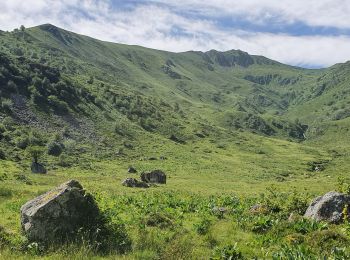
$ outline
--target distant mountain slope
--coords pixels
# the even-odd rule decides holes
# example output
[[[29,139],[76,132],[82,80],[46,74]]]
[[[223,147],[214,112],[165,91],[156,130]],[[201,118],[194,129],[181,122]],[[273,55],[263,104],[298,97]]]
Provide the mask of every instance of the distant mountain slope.
[[[2,92],[5,99],[14,94],[23,94],[33,101],[36,92],[40,91],[40,87],[33,88],[32,86],[47,84],[52,90],[43,90],[41,94],[50,107],[41,107],[46,113],[48,108],[53,109],[54,103],[66,104],[78,116],[89,114],[88,109],[99,110],[106,114],[106,118],[123,117],[147,131],[154,131],[166,135],[190,136],[203,124],[230,130],[249,131],[258,134],[298,140],[304,140],[306,136],[312,138],[312,134],[306,135],[306,131],[321,122],[330,122],[347,118],[350,114],[347,108],[349,97],[348,78],[349,64],[341,64],[322,70],[311,70],[285,65],[261,56],[250,55],[242,51],[233,50],[225,52],[218,51],[173,53],[101,41],[61,29],[49,24],[1,35],[1,59],[12,62],[2,62],[3,71],[2,84],[8,88]],[[56,79],[52,82],[49,75],[43,75],[45,70],[57,71]],[[19,86],[27,85],[19,90],[8,86],[9,80]],[[38,78],[42,81],[48,79],[46,83],[35,83],[34,78]],[[72,88],[59,90],[63,83]],[[15,69],[6,68],[8,63]]]

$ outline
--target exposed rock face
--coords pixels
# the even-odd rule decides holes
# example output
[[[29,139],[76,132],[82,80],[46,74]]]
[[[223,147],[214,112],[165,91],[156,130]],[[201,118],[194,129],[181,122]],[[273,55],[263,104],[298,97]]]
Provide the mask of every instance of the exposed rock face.
[[[148,183],[155,183],[166,184],[166,174],[160,170],[153,170],[155,171],[147,172],[143,172],[141,175],[141,180]]]
[[[36,162],[33,162],[31,166],[31,169],[32,173],[45,174],[47,173],[47,171],[45,167],[41,164]]]
[[[322,196],[316,198],[312,201],[307,210],[304,216],[319,221],[323,220],[332,223],[339,223],[343,221],[343,211],[345,206],[350,204],[350,196],[348,195],[336,192],[332,191],[334,192],[329,192]]]
[[[90,194],[86,194],[79,182],[71,180],[56,188],[28,202],[21,207],[21,224],[23,230],[30,241],[45,242],[63,242],[75,235],[79,228],[84,228],[93,227],[95,222],[96,224],[100,214],[98,207]]]
[[[142,181],[138,181],[137,179],[133,178],[129,178],[125,179],[122,183],[123,186],[130,187],[148,188],[149,188],[149,185],[146,183]]]

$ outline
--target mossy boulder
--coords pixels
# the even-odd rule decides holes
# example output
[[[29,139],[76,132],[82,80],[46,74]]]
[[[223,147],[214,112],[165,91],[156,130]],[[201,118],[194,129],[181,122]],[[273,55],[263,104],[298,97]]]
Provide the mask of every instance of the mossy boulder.
[[[155,170],[153,171],[147,172],[143,172],[141,175],[141,180],[147,183],[155,183],[166,184],[166,175],[163,171],[159,170]]]
[[[42,242],[64,242],[74,237],[81,228],[86,229],[90,229],[94,227],[95,223],[98,223],[100,212],[98,207],[93,197],[84,190],[80,183],[74,180],[70,180],[56,188],[34,199],[29,201],[21,207],[21,225],[23,230],[29,241]]]
[[[314,199],[309,206],[304,216],[313,219],[317,221],[325,221],[336,224],[340,223],[349,216],[344,216],[344,209],[350,205],[350,195],[344,194],[337,192],[332,191],[325,194]]]
[[[46,168],[44,167],[45,166],[37,162],[33,162],[31,166],[31,169],[32,173],[42,174],[46,174],[47,172]]]

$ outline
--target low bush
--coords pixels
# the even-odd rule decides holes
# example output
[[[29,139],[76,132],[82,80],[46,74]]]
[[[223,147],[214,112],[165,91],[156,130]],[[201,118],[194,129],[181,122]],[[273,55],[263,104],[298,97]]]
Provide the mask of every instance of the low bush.
[[[70,157],[65,154],[61,154],[58,159],[58,163],[57,164],[62,167],[67,167],[71,166],[71,163],[69,159],[69,158]]]
[[[29,138],[27,137],[21,137],[17,138],[15,142],[16,142],[16,146],[19,148],[24,150],[25,149],[29,146],[30,142]]]
[[[236,242],[236,244],[224,246],[225,247],[217,247],[214,249],[212,257],[209,259],[216,260],[222,260],[226,259],[235,260],[245,259],[243,255],[239,250]]]
[[[145,218],[145,223],[147,226],[158,227],[162,229],[166,228],[170,228],[174,226],[174,222],[169,215],[159,212],[155,212],[153,213],[152,213]]]
[[[314,231],[323,230],[327,229],[328,227],[327,223],[320,222],[303,218],[302,219],[295,222],[292,227],[296,232],[303,234],[309,233]]]
[[[0,249],[10,244],[10,236],[6,231],[4,227],[0,225]]]
[[[47,151],[48,155],[57,156],[61,155],[62,151],[63,153],[64,145],[62,143],[55,141],[51,141],[53,142],[48,143],[47,147]]]
[[[203,235],[207,234],[210,228],[211,224],[211,220],[207,218],[202,218],[199,222],[194,224],[194,228],[197,233],[197,234],[202,235]]]
[[[272,255],[272,259],[275,260],[280,260],[299,259],[305,259],[314,260],[318,259],[316,255],[308,248],[304,246],[300,245],[295,246],[283,245],[282,246],[279,251],[274,252]]]
[[[0,148],[0,160],[5,160],[6,158],[5,152]]]

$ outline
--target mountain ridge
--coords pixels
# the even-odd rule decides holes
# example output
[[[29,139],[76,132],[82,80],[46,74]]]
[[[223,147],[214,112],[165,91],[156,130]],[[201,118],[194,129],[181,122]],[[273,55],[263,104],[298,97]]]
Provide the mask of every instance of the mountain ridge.
[[[106,43],[116,44],[128,46],[144,48],[145,49],[168,53],[173,54],[178,54],[190,52],[204,54],[208,54],[213,52],[222,53],[222,54],[235,52],[238,53],[240,52],[246,54],[253,57],[265,59],[273,63],[279,63],[277,64],[293,67],[300,69],[311,70],[320,70],[325,69],[327,68],[313,69],[300,67],[293,65],[285,64],[274,60],[262,55],[248,54],[250,53],[243,51],[245,50],[233,49],[222,51],[220,51],[213,49],[207,51],[203,51],[191,50],[179,52],[173,52],[164,50],[160,50],[153,48],[146,47],[138,45],[130,44],[119,43],[111,41],[100,40],[93,37],[82,34],[75,33],[72,31],[64,29],[49,23],[40,25],[36,26],[30,27],[27,29],[35,28],[39,28],[46,31],[50,28],[63,31],[67,33],[72,33],[95,40],[100,41]],[[342,64],[343,63],[338,63],[328,67],[328,68],[338,64]]]

